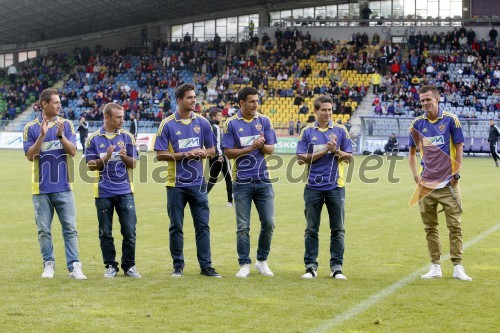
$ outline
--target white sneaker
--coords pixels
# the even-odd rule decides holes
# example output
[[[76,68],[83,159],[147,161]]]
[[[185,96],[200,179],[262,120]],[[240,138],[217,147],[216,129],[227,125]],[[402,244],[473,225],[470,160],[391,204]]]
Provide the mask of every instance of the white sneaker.
[[[245,278],[249,276],[250,274],[250,264],[243,264],[245,265],[241,265],[240,268],[239,272],[236,275],[236,277],[241,278]]]
[[[317,278],[317,271],[313,269],[315,268],[310,267],[308,269],[307,267],[305,274],[304,274],[300,277],[303,279],[312,279]]]
[[[227,202],[227,206],[230,207],[234,206],[233,205],[233,203],[231,202]]]
[[[268,261],[259,261],[257,260],[255,264],[255,268],[263,275],[265,276],[272,277],[274,276],[273,272],[269,269],[267,262]]]
[[[118,269],[116,267],[112,266],[108,266],[108,268],[106,268],[106,271],[104,275],[105,278],[114,278],[117,274],[118,273]]]
[[[124,273],[126,275],[124,276],[135,278],[142,278],[142,277],[137,271],[135,266],[134,266],[130,268]]]
[[[81,262],[74,262],[73,265],[73,270],[69,273],[69,277],[72,278],[79,280],[85,280],[88,278],[83,274],[82,270],[82,266]]]
[[[343,275],[342,271],[338,270],[339,271],[332,272],[330,273],[330,277],[334,278],[335,279],[343,280],[347,280],[347,277],[344,275]]]
[[[440,264],[432,264],[430,269],[429,272],[421,276],[422,279],[429,279],[436,278],[440,278],[442,277],[442,273]]]
[[[467,275],[462,265],[455,265],[454,267],[454,271],[453,276],[454,278],[466,281],[472,281],[472,278]]]
[[[44,263],[44,270],[42,274],[42,278],[53,278],[54,275],[55,263],[54,261],[47,261],[45,262]]]

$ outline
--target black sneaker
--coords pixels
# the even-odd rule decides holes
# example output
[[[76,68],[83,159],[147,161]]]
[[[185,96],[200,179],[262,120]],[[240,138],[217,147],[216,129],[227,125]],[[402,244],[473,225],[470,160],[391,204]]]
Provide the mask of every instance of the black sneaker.
[[[214,268],[210,267],[207,268],[203,269],[202,269],[200,273],[200,274],[205,276],[212,277],[221,278],[222,276],[216,272]]]
[[[183,275],[183,269],[180,267],[175,267],[172,274],[170,275],[175,278],[182,277]]]

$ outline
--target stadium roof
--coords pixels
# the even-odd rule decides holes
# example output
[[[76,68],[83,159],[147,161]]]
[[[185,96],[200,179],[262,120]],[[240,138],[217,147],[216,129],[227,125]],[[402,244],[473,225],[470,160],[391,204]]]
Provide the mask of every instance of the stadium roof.
[[[52,39],[96,32],[128,26],[152,24],[159,21],[189,17],[245,8],[251,7],[255,8],[259,7],[264,8],[283,1],[274,0],[209,0],[103,0],[0,0],[0,6],[2,14],[0,20],[0,44],[16,44],[40,41],[46,33],[45,38]]]

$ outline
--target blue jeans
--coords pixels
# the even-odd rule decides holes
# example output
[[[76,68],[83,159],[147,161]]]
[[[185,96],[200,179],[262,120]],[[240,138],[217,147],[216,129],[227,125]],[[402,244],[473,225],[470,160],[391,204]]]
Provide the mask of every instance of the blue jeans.
[[[62,233],[65,245],[65,251],[68,271],[73,269],[72,263],[80,261],[78,257],[79,256],[76,225],[76,212],[73,192],[71,191],[53,193],[32,195],[32,199],[34,206],[35,218],[38,229],[38,239],[42,256],[44,262],[49,261],[55,261],[53,247],[51,232],[51,227],[55,209],[62,227]]]
[[[173,261],[174,268],[184,268],[183,243],[183,232],[184,210],[188,202],[189,204],[194,224],[197,250],[197,259],[202,270],[211,266],[210,232],[209,225],[209,217],[210,213],[207,194],[206,185],[201,186],[181,187],[167,187],[167,210],[170,221],[169,233],[170,239],[170,250]]]
[[[312,189],[306,187],[304,191],[306,225],[305,236],[305,249],[304,260],[306,268],[312,267],[317,271],[318,264],[317,260],[319,244],[318,235],[323,204],[326,204],[329,213],[330,233],[330,266],[333,271],[342,270],[344,247],[344,236],[345,232],[344,225],[344,211],[345,187],[338,187],[332,190],[325,191]]]
[[[258,243],[257,256],[257,261],[266,261],[269,254],[275,222],[274,195],[272,184],[260,182],[242,183],[233,182],[233,189],[234,202],[237,224],[237,248],[239,265],[250,264],[251,260],[249,256],[250,250],[250,225],[251,205],[253,200],[259,216],[261,226]]]
[[[122,250],[121,267],[125,272],[135,265],[136,226],[137,221],[134,197],[132,193],[106,198],[96,198],[95,201],[99,226],[99,236],[101,249],[104,263],[107,269],[110,265],[117,268],[118,264],[115,260],[116,254],[112,232],[113,218],[114,209],[116,210],[121,228],[120,229],[123,238],[122,243]]]

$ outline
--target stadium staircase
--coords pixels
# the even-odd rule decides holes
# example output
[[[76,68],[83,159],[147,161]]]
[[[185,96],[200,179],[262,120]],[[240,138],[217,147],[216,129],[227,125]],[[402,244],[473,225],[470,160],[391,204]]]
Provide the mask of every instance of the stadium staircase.
[[[372,102],[376,96],[372,92],[372,86],[371,86],[367,87],[368,91],[366,95],[358,106],[356,111],[351,118],[351,124],[352,126],[350,132],[352,139],[361,135],[361,117],[371,115],[372,111]]]

